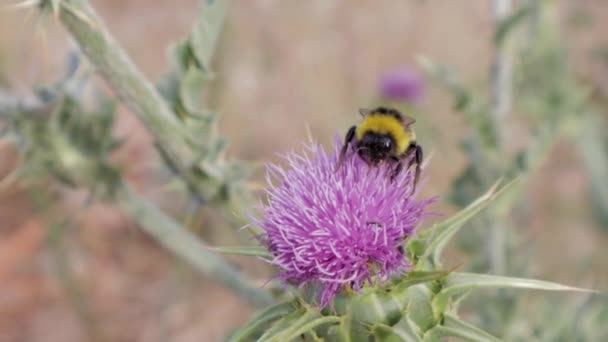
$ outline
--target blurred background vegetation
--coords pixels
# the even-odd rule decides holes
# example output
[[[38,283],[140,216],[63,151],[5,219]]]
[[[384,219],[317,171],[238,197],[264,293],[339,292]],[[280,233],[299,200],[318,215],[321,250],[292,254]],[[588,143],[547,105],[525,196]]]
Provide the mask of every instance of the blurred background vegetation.
[[[0,341],[78,341],[83,340],[136,341],[214,341],[249,319],[253,308],[197,263],[193,269],[137,227],[156,219],[138,216],[141,206],[127,205],[145,198],[211,245],[233,245],[247,243],[249,234],[235,230],[246,223],[251,201],[264,186],[262,162],[278,160],[276,154],[299,148],[309,135],[327,145],[358,119],[357,109],[388,103],[407,110],[415,117],[419,141],[433,158],[427,169],[423,195],[441,196],[436,211],[449,214],[474,199],[499,177],[520,175],[524,180],[509,212],[489,211],[465,229],[449,253],[463,269],[544,279],[571,285],[601,289],[608,287],[608,204],[607,185],[608,117],[608,5],[604,0],[518,1],[509,15],[497,24],[491,1],[232,1],[213,58],[197,55],[196,23],[199,18],[199,1],[99,0],[90,2],[118,42],[149,80],[156,82],[176,116],[200,117],[202,124],[187,126],[186,145],[199,152],[200,172],[184,176],[187,187],[173,179],[181,171],[155,137],[133,114],[133,108],[111,100],[117,91],[95,74],[52,10],[41,17],[38,8],[0,10],[0,103],[7,104],[15,98],[38,99],[28,114],[0,122],[10,139],[0,140]],[[608,337],[608,310],[605,298],[501,291],[469,301],[466,318],[509,340],[601,340]],[[418,73],[425,83],[423,96],[413,105],[382,98],[379,86],[383,74],[403,67]],[[230,257],[227,262],[250,275],[256,289],[272,277],[272,271],[255,259]],[[66,142],[96,162],[73,169],[57,136],[67,132]],[[510,77],[497,79],[497,63]],[[121,191],[120,174],[133,192]],[[51,111],[51,118],[35,116]]]

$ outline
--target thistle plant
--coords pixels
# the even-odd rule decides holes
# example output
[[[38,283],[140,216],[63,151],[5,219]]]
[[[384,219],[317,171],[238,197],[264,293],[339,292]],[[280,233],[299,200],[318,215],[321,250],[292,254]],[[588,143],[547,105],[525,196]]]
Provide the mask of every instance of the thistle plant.
[[[341,168],[336,170],[338,146],[327,152],[314,142],[306,147],[307,153],[288,153],[285,157],[288,166],[269,165],[267,198],[252,219],[259,247],[211,248],[174,219],[133,191],[109,156],[120,144],[111,133],[115,100],[104,101],[98,106],[85,106],[76,90],[84,85],[73,74],[29,99],[0,96],[0,118],[6,124],[4,133],[22,153],[23,163],[17,174],[38,177],[49,176],[65,185],[88,189],[98,198],[115,204],[163,246],[264,311],[229,337],[233,341],[287,341],[294,340],[357,341],[434,341],[448,335],[476,341],[493,341],[497,338],[459,317],[460,304],[478,288],[519,288],[558,291],[584,291],[580,289],[544,281],[459,271],[458,260],[445,265],[441,254],[452,237],[493,201],[493,206],[478,226],[505,226],[507,211],[516,203],[523,178],[535,168],[570,118],[562,113],[579,112],[586,92],[574,90],[565,73],[555,73],[556,78],[539,77],[557,86],[533,85],[541,93],[526,97],[542,116],[560,113],[558,124],[539,128],[530,147],[516,156],[511,164],[504,161],[500,144],[499,120],[484,114],[500,112],[498,104],[494,109],[430,61],[424,65],[447,84],[455,96],[456,108],[463,111],[476,133],[465,145],[471,164],[454,184],[453,200],[465,208],[452,216],[441,215],[441,222],[430,224],[435,198],[419,198],[424,181],[414,191],[412,171],[407,169],[395,179],[388,178],[386,166],[370,167],[353,154],[348,155]],[[211,62],[225,12],[225,1],[206,0],[191,33],[172,47],[170,69],[156,85],[144,78],[85,0],[29,0],[16,2],[56,17],[78,44],[80,52],[99,76],[103,77],[116,96],[147,128],[167,169],[184,188],[184,193],[199,206],[209,205],[221,210],[248,197],[243,185],[249,173],[247,165],[225,157],[226,141],[217,131],[218,114],[207,108],[202,94],[212,77]],[[258,256],[274,266],[284,289],[277,305],[267,289],[259,287],[214,251]],[[400,69],[389,72],[381,81],[383,96],[389,101],[416,102],[422,92],[422,80],[410,70]],[[495,37],[500,44],[528,12],[517,12],[511,17],[503,19]],[[525,175],[505,185],[494,180],[504,174],[511,176],[518,173]],[[548,56],[560,70],[560,57],[551,54],[535,60],[541,66]],[[478,199],[479,184],[491,188]],[[526,10],[532,13],[540,7],[530,5]]]
[[[354,153],[347,156],[343,166],[336,171],[340,144],[337,140],[330,154],[314,143],[307,147],[307,153],[289,153],[285,157],[288,166],[284,168],[271,164],[267,168],[268,189],[266,203],[260,206],[260,215],[252,221],[263,232],[257,236],[262,247],[253,253],[251,248],[229,248],[224,251],[238,254],[256,254],[277,267],[277,276],[287,288],[295,287],[292,297],[263,311],[249,323],[230,337],[230,341],[290,341],[294,340],[331,341],[434,341],[446,336],[455,336],[475,341],[496,341],[498,338],[458,318],[458,306],[473,289],[488,287],[495,288],[520,288],[567,291],[585,291],[580,289],[538,280],[456,272],[457,263],[443,267],[440,254],[452,236],[470,219],[490,203],[512,188],[513,182],[501,187],[498,182],[485,194],[459,213],[427,228],[419,229],[424,218],[429,216],[433,199],[417,199],[418,193],[413,191],[413,175],[410,169],[391,181],[388,165],[369,166]]]

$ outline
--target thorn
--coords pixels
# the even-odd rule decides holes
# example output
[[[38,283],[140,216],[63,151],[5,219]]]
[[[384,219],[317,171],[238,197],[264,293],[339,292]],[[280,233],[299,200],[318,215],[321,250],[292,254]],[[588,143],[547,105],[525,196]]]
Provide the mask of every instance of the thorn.
[[[246,224],[236,230],[239,231],[239,232],[244,230],[250,227],[252,225],[248,223]]]
[[[488,192],[490,194],[495,194],[497,189],[498,188],[499,188],[502,183],[504,179],[504,177],[500,177],[492,186]]]
[[[250,233],[253,238],[257,238],[259,234],[257,234],[251,226],[249,223],[242,228],[240,229],[246,230]]]
[[[27,8],[36,6],[40,4],[40,0],[26,0],[24,1],[6,5],[0,7],[0,10],[9,10]]]
[[[448,274],[453,272],[457,270],[458,268],[463,267],[461,266],[465,263],[463,262],[459,262],[461,263],[458,263],[447,270],[447,272]]]

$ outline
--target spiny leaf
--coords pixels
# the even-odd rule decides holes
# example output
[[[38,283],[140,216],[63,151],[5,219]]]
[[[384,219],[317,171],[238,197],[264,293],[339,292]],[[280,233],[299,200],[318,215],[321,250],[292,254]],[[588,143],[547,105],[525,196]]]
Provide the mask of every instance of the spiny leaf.
[[[596,291],[580,288],[572,287],[556,283],[533,279],[508,277],[492,275],[469,273],[460,273],[454,272],[447,276],[445,286],[433,299],[432,305],[435,318],[438,318],[444,310],[451,297],[475,288],[516,288],[531,289],[551,291],[567,291],[590,292]]]
[[[190,39],[193,52],[200,63],[206,70],[210,70],[210,66],[216,45],[221,32],[226,13],[226,1],[220,0],[206,0],[200,14],[199,19],[195,25]]]
[[[442,292],[453,287],[494,287],[517,288],[522,288],[555,291],[565,291],[588,292],[594,293],[598,291],[593,290],[568,286],[557,283],[533,279],[509,277],[493,275],[469,273],[458,272],[454,272],[447,276],[446,288]]]
[[[434,265],[440,265],[439,259],[444,247],[454,234],[469,220],[494,200],[515,182],[515,180],[499,189],[500,181],[495,184],[491,189],[466,208],[443,222],[435,225],[423,232],[421,238],[425,240],[426,247],[424,253],[420,259],[424,260],[432,255],[432,261]]]
[[[287,301],[271,306],[263,311],[247,324],[234,333],[228,340],[230,342],[237,342],[244,341],[253,334],[257,332],[267,324],[287,314],[295,308],[295,304],[291,301]]]
[[[256,256],[261,257],[267,259],[272,259],[273,257],[271,253],[265,248],[260,246],[241,246],[229,247],[210,247],[215,251],[220,253],[236,255]]]

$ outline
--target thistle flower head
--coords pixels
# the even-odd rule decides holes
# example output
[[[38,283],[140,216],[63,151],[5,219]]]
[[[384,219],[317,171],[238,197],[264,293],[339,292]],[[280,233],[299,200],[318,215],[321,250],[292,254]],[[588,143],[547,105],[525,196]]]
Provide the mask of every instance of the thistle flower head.
[[[412,103],[418,102],[423,95],[424,89],[424,84],[422,79],[416,71],[408,67],[400,67],[388,71],[382,75],[379,86],[381,95],[385,98],[397,101],[404,101]]]
[[[315,284],[320,286],[319,298],[321,307],[325,307],[342,287],[349,286],[357,291],[366,284],[381,283],[389,280],[391,276],[407,270],[409,265],[401,247],[407,237],[414,233],[420,220],[426,213],[425,209],[434,199],[416,200],[412,194],[413,170],[402,171],[394,180],[389,175],[392,169],[389,165],[369,166],[354,153],[348,153],[341,167],[336,171],[340,141],[336,140],[333,153],[329,154],[317,144],[310,143],[307,154],[289,153],[284,157],[288,164],[287,169],[272,164],[267,167],[267,179],[270,185],[267,204],[262,205],[262,218],[253,220],[265,231],[260,237],[273,256],[272,263],[279,267],[279,276],[283,281],[296,285]]]

